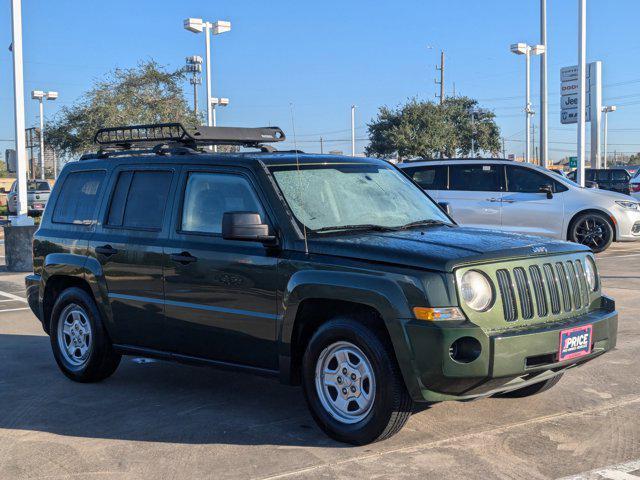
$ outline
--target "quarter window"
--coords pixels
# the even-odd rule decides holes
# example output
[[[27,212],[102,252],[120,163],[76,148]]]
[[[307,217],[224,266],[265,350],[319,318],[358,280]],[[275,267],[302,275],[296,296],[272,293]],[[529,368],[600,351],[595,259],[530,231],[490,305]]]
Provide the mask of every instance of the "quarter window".
[[[447,166],[424,166],[422,167],[416,167],[406,168],[405,171],[416,183],[426,190],[442,190],[446,189],[447,177]]]
[[[501,191],[501,175],[502,165],[491,165],[473,164],[471,165],[450,165],[449,170],[450,175],[449,186],[449,190],[468,191],[489,191],[494,192]]]
[[[55,207],[52,220],[57,223],[78,224],[84,224],[96,220],[96,208],[100,193],[101,188],[105,175],[105,171],[85,171],[70,173],[65,179],[58,199]]]
[[[239,175],[196,172],[189,175],[185,191],[182,215],[181,230],[185,232],[217,234],[221,234],[222,218],[225,212],[258,212],[264,220],[264,212],[252,186],[247,179]]]
[[[160,230],[162,226],[166,204],[173,174],[169,171],[126,171],[119,174],[112,198],[107,221],[109,226],[139,229]]]
[[[550,185],[555,192],[555,186],[556,184],[554,180],[541,173],[528,168],[514,167],[507,167],[507,187],[509,192],[532,193],[539,193],[541,186]]]

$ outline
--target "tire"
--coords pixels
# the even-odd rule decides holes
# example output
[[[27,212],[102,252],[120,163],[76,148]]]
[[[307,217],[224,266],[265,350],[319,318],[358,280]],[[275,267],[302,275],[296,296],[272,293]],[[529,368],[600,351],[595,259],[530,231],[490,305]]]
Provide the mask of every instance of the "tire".
[[[61,371],[69,378],[75,381],[85,383],[101,381],[114,373],[120,363],[121,355],[115,353],[104,327],[101,316],[93,299],[88,293],[76,286],[65,290],[61,293],[56,301],[52,310],[50,328],[50,339],[54,357]]]
[[[338,441],[356,445],[362,445],[386,439],[392,436],[402,428],[411,414],[413,403],[406,388],[389,341],[384,339],[364,324],[367,317],[344,316],[337,317],[322,325],[311,338],[304,353],[302,365],[302,384],[305,397],[313,417],[321,429],[332,438]],[[329,373],[320,374],[321,370]]]
[[[614,231],[610,220],[605,214],[594,212],[587,212],[580,215],[573,220],[570,227],[568,237],[570,241],[588,246],[595,253],[600,253],[607,249],[612,243],[614,236]]]
[[[525,387],[520,389],[502,393],[495,395],[496,397],[503,398],[522,398],[532,396],[543,392],[548,390],[554,386],[559,382],[563,375],[563,373],[561,373],[545,381],[529,385]]]

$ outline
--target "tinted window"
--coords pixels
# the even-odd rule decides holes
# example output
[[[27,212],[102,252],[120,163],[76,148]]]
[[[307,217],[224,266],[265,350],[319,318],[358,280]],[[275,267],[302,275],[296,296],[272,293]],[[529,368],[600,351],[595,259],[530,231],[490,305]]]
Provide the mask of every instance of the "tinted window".
[[[595,180],[596,182],[600,181],[605,182],[603,181],[608,181],[611,177],[611,172],[606,170],[599,170],[595,171],[591,171],[591,176],[587,176],[587,179],[592,180],[593,180],[593,176],[595,173]]]
[[[533,193],[538,193],[541,187],[545,185],[551,185],[553,189],[556,181],[541,173],[528,168],[511,167],[507,167],[507,188],[510,192]]]
[[[264,213],[259,201],[250,183],[245,178],[238,175],[207,173],[190,173],[186,186],[183,206],[181,230],[188,232],[212,233],[217,234],[221,233],[222,216],[225,212],[242,211],[260,213],[264,222]]]
[[[621,170],[612,170],[611,172],[611,176],[612,180],[620,181],[624,181],[628,180],[629,176],[626,170],[619,169]]]
[[[502,165],[487,165],[475,164],[473,165],[450,165],[449,169],[450,179],[449,190],[472,191],[501,191],[501,175]]]
[[[596,171],[588,169],[586,169],[585,172],[585,179],[591,181],[596,181]],[[600,180],[606,179],[606,172],[604,176],[605,177],[600,178]],[[577,178],[577,169],[575,175]]]
[[[96,208],[101,188],[105,175],[105,171],[83,171],[69,174],[64,181],[55,208],[53,215],[53,221],[59,223],[66,223],[81,224],[95,220]]]
[[[172,177],[172,172],[166,171],[128,171],[120,173],[112,198],[107,223],[111,226],[121,226],[127,228],[137,228],[158,230],[162,228],[164,213]]]
[[[424,167],[414,167],[405,169],[405,172],[412,177],[414,181],[424,189],[431,190],[442,190],[446,189],[447,177],[447,166],[426,166]]]
[[[48,191],[50,190],[50,186],[48,182],[44,181],[28,181],[27,184],[27,190],[29,191],[33,191],[37,190],[42,191]]]

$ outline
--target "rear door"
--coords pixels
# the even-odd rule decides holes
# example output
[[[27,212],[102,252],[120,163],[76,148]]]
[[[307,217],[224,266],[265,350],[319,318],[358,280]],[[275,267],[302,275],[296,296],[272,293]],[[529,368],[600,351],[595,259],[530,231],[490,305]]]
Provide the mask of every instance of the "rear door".
[[[438,202],[445,202],[449,204],[451,215],[458,224],[466,226],[484,228],[499,229],[501,225],[501,203],[504,180],[502,164],[486,163],[462,163],[449,165],[449,189],[440,191],[438,197]]]
[[[447,165],[427,165],[425,166],[408,167],[403,169],[410,177],[437,202],[441,191],[447,189],[448,177]]]
[[[630,193],[630,182],[631,178],[628,172],[624,169],[612,169],[610,171],[611,181],[610,179],[611,190],[621,193],[629,195]]]
[[[502,197],[502,230],[511,232],[557,238],[562,238],[564,216],[564,192],[565,188],[549,176],[530,168],[512,165],[506,165],[506,190]],[[553,192],[553,197],[549,199],[546,193],[541,193],[539,188],[549,185]]]
[[[225,167],[223,171],[204,167],[188,167],[184,166],[174,210],[171,237],[166,249],[169,264],[165,272],[166,323],[169,350],[179,354],[273,370],[279,368],[276,338],[278,267],[278,253],[259,242],[224,240],[221,235],[222,214],[232,211],[259,212],[264,221],[273,225],[263,197],[249,171]]]
[[[103,209],[102,220],[90,241],[90,251],[101,264],[106,283],[113,324],[109,330],[115,343],[154,349],[162,349],[164,310],[163,269],[165,263],[163,245],[168,238],[170,201],[177,182],[177,172],[175,168],[162,165],[144,165],[122,166],[115,170],[110,183],[109,200]]]

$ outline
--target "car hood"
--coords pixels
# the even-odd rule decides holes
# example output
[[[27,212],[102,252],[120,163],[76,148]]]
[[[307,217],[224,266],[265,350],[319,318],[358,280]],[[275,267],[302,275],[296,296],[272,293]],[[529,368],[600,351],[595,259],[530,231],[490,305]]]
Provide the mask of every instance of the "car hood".
[[[600,189],[584,189],[603,199],[607,199],[613,201],[630,201],[630,196],[621,193],[608,190]]]
[[[582,251],[590,251],[587,247],[572,243],[525,235],[505,233],[498,231],[455,226],[440,226],[388,232],[371,232],[343,233],[311,238],[308,243],[310,253],[329,255],[390,264],[403,265],[434,270],[449,271],[462,264],[479,263],[508,259]]]

